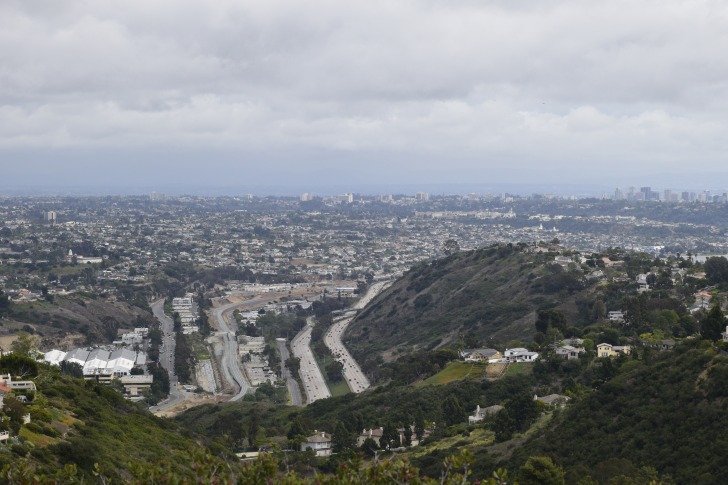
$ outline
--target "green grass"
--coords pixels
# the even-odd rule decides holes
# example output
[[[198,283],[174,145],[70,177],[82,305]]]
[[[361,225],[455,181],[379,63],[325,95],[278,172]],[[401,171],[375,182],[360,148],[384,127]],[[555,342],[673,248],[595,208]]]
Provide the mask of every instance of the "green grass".
[[[342,379],[342,380],[336,383],[327,382],[330,391],[333,397],[342,396],[351,392],[346,381]]]
[[[331,393],[332,397],[338,397],[350,393],[351,391],[344,379],[336,383],[330,381],[325,371],[325,366],[324,362],[330,362],[333,357],[329,353],[324,357],[315,352],[315,351],[312,345],[312,352],[325,380],[326,383]]]
[[[198,333],[194,333],[187,335],[187,337],[192,349],[193,354],[197,362],[204,360],[210,360],[211,358],[208,345],[204,337]]]
[[[487,364],[481,363],[474,363],[455,361],[449,363],[443,370],[425,380],[422,384],[430,384],[439,385],[446,384],[452,381],[466,379],[471,380],[484,378],[487,366]]]
[[[511,363],[508,367],[505,375],[506,377],[510,376],[519,375],[530,375],[533,371],[533,364],[529,363]]]

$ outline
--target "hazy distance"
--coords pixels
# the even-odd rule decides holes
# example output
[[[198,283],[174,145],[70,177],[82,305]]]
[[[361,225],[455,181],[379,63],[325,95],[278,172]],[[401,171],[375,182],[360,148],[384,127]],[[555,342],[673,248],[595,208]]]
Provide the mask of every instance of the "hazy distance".
[[[269,189],[269,193],[326,192],[390,192],[409,187],[437,192],[528,191],[597,192],[632,186],[724,191],[728,186],[728,92],[727,88],[728,4],[671,0],[638,2],[558,1],[350,1],[212,1],[40,2],[17,0],[0,3],[0,193],[127,193],[155,191],[216,194]]]

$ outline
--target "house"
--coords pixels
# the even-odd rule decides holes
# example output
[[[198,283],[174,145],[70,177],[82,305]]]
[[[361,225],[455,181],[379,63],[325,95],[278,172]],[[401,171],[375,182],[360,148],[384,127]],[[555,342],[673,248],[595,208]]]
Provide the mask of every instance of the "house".
[[[566,403],[570,400],[570,397],[563,395],[555,394],[552,394],[540,397],[535,394],[534,399],[535,400],[549,406],[560,407],[558,408],[564,407]]]
[[[582,347],[576,347],[569,345],[563,345],[555,348],[555,354],[561,357],[566,360],[578,359],[579,355],[580,354],[585,352],[585,349]]]
[[[503,357],[501,353],[495,349],[487,348],[485,349],[464,349],[459,352],[460,357],[465,361],[480,362],[484,361],[489,362],[493,360],[501,359]]]
[[[601,343],[597,345],[597,357],[613,357],[622,354],[626,355],[630,355],[631,351],[631,346],[614,346],[610,344],[606,343]]]
[[[511,349],[505,349],[505,362],[535,362],[538,358],[539,354],[536,352],[531,352],[524,348],[515,348]]]
[[[499,405],[495,405],[485,408],[481,408],[478,404],[473,415],[469,416],[468,419],[469,424],[472,424],[483,421],[487,416],[495,414],[500,411],[503,407]]]
[[[316,456],[330,456],[332,452],[332,438],[331,434],[324,432],[318,432],[316,429],[314,434],[308,437],[301,445],[300,451],[305,451],[309,449],[314,451]]]
[[[728,324],[726,327],[726,331],[722,333],[721,334],[722,338],[724,342],[728,342]]]
[[[608,318],[611,322],[618,323],[624,323],[625,321],[624,315],[622,311],[609,311],[608,314]]]
[[[361,447],[366,439],[370,438],[376,442],[378,447],[380,444],[380,440],[383,434],[383,429],[381,426],[380,428],[368,429],[364,429],[361,434],[357,438],[357,446]]]
[[[32,381],[13,381],[11,374],[7,374],[3,375],[0,375],[0,393],[4,393],[10,391],[36,391],[36,384]]]

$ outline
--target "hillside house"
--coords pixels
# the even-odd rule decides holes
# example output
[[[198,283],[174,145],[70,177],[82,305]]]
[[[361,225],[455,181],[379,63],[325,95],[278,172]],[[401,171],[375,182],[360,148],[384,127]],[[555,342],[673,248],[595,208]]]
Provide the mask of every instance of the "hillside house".
[[[585,349],[582,347],[576,347],[569,345],[563,345],[555,348],[555,354],[561,357],[566,360],[578,359],[580,354],[585,352]]]
[[[608,318],[610,322],[617,323],[624,323],[625,321],[624,315],[622,311],[609,311],[608,314]]]
[[[8,389],[12,391],[36,391],[36,384],[32,381],[13,381],[12,377],[9,373],[4,375],[0,374],[0,392],[5,391]]]
[[[472,424],[483,421],[487,416],[495,414],[500,411],[503,407],[499,405],[495,405],[484,408],[481,408],[478,404],[476,408],[473,415],[469,416],[468,419],[469,424]]]
[[[488,362],[495,361],[504,357],[497,349],[485,348],[487,349],[464,349],[458,352],[461,359],[468,362]]]
[[[505,362],[513,363],[516,362],[526,362],[530,363],[534,362],[538,359],[539,355],[537,352],[531,352],[524,348],[514,348],[512,349],[506,349],[504,354],[505,358]]]
[[[330,456],[332,452],[332,438],[331,434],[324,432],[318,432],[316,429],[314,434],[308,437],[301,445],[300,451],[305,451],[309,449],[313,450],[317,456]]]
[[[728,342],[728,324],[726,327],[726,331],[722,333],[721,332],[722,339],[724,342]]]
[[[631,351],[631,346],[614,346],[610,344],[606,343],[601,343],[597,345],[597,357],[613,357],[622,354],[626,355],[630,355]]]
[[[380,428],[364,429],[361,434],[357,437],[357,446],[360,447],[363,445],[365,440],[370,438],[377,443],[377,446],[380,446],[380,440],[383,434],[383,429],[381,426]]]

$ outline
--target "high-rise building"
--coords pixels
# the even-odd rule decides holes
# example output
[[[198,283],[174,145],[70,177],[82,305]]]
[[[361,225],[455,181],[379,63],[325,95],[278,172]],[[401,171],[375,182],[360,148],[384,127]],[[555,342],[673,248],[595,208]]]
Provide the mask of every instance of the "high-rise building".
[[[57,215],[55,211],[46,211],[43,216],[45,221],[47,222],[54,223],[56,222],[56,217]]]
[[[313,196],[311,194],[307,193],[303,193],[300,197],[300,201],[303,202],[305,202],[313,200]]]
[[[618,188],[616,188],[614,194],[614,200],[624,200],[625,197],[624,196],[623,192]]]
[[[415,199],[419,202],[425,202],[429,200],[429,193],[425,192],[417,192],[415,195]]]

